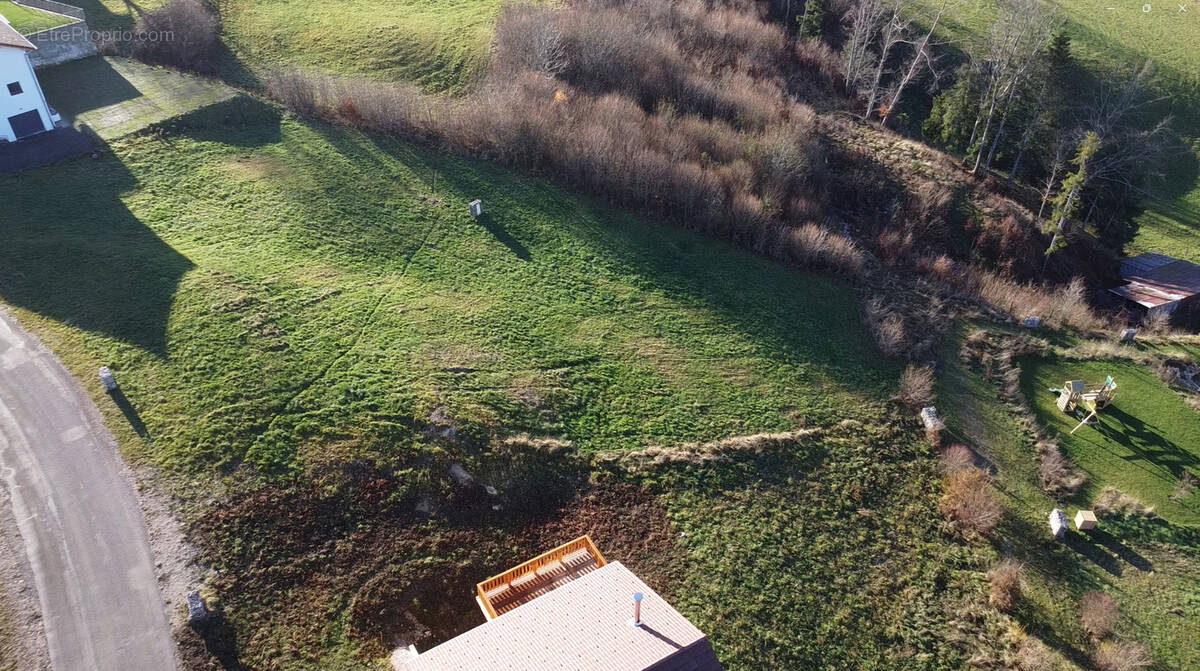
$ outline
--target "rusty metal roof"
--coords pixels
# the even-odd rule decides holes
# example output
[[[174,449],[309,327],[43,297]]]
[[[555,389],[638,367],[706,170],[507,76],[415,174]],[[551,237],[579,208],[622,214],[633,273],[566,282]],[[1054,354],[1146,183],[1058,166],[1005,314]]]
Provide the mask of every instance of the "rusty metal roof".
[[[1137,257],[1133,257],[1122,262],[1121,273],[1127,284],[1111,289],[1112,293],[1137,303],[1143,307],[1152,308],[1184,299],[1200,294],[1200,266],[1160,254],[1145,254]]]
[[[706,636],[619,562],[611,562],[407,661],[405,671],[723,671]],[[633,593],[642,592],[642,628],[629,625],[633,615]]]
[[[23,36],[5,20],[0,19],[0,47],[13,47],[28,50],[36,50],[36,46]]]

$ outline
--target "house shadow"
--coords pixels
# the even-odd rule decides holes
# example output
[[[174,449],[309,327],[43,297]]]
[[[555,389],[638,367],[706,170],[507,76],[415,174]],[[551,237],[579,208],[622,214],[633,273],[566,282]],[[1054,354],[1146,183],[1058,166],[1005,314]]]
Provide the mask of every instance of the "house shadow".
[[[137,185],[134,177],[112,152],[103,152],[96,158],[82,157],[53,166],[0,176],[0,202],[5,203],[0,225],[0,300],[78,329],[101,334],[141,348],[159,356],[166,356],[166,328],[172,302],[182,276],[195,266],[160,238],[127,209],[120,196]]]
[[[80,114],[142,97],[143,93],[123,76],[103,57],[91,57],[41,69],[37,74],[48,103],[63,116],[64,121],[74,122]]]

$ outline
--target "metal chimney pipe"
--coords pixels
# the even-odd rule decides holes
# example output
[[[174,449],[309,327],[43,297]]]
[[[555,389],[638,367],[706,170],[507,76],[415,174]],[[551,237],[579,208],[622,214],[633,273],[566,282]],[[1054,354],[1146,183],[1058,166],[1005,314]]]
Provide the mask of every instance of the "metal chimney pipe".
[[[632,626],[638,627],[642,626],[641,613],[641,603],[644,597],[643,593],[637,592],[639,593],[634,593],[633,597],[635,602],[635,612],[633,621],[631,623]]]

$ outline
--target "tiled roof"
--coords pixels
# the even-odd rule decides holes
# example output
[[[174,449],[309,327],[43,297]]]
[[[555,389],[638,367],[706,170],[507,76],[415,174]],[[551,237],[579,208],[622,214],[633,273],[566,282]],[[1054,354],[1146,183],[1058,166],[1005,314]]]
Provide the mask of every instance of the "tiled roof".
[[[619,562],[611,562],[434,648],[407,662],[406,671],[719,671],[721,667],[705,635]],[[634,592],[642,592],[642,627],[631,627]]]
[[[1140,256],[1127,259],[1122,263],[1121,274],[1128,284],[1109,290],[1113,293],[1148,308],[1152,308],[1188,298],[1200,293],[1200,266],[1160,254],[1145,254]]]
[[[35,46],[8,23],[7,21],[0,19],[0,47],[14,47],[29,50],[36,50]]]

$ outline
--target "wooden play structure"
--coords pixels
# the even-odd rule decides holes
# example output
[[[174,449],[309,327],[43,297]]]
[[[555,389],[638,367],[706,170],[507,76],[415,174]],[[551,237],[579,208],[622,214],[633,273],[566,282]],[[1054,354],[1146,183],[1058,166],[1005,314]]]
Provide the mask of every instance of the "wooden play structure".
[[[1054,389],[1050,390],[1058,393],[1057,407],[1065,413],[1075,415],[1078,409],[1082,408],[1087,414],[1070,433],[1072,434],[1091,420],[1114,400],[1117,385],[1111,376],[1107,376],[1103,385],[1089,387],[1083,380],[1067,381],[1062,389]]]

